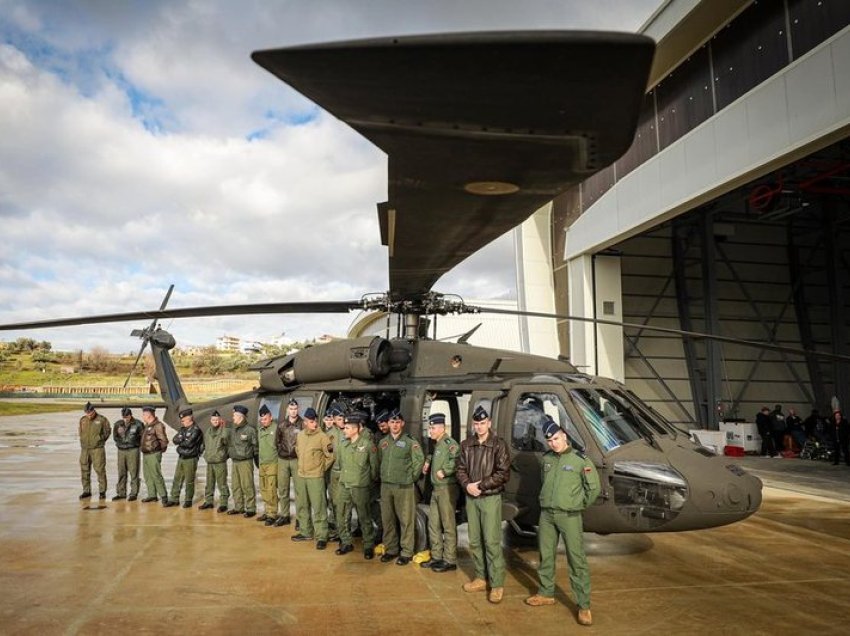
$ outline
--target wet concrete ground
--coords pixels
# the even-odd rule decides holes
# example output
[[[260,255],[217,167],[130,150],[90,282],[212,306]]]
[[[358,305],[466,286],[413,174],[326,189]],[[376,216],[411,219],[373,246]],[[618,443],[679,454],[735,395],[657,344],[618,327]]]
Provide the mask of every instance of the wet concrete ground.
[[[124,633],[299,634],[517,634],[595,633],[606,634],[843,634],[850,632],[850,481],[850,468],[796,460],[743,459],[742,463],[767,480],[763,508],[751,518],[734,526],[688,533],[587,537],[593,581],[593,628],[577,626],[563,558],[558,563],[557,605],[531,609],[521,601],[536,590],[536,549],[505,539],[509,571],[504,602],[491,606],[483,594],[465,594],[460,587],[471,575],[471,563],[462,540],[459,572],[438,574],[415,567],[364,561],[359,550],[343,557],[289,540],[293,528],[271,529],[251,520],[204,511],[107,500],[103,509],[89,509],[79,501],[78,450],[75,434],[76,414],[54,414],[0,419],[0,634],[120,634]],[[108,447],[109,497],[115,493],[114,445]],[[163,465],[169,487],[176,455],[170,450]]]

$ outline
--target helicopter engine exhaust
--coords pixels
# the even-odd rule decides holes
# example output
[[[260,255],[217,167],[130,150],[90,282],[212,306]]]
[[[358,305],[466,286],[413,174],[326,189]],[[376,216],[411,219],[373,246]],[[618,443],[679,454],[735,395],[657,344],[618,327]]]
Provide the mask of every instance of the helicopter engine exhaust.
[[[331,381],[343,378],[351,378],[367,381],[383,378],[391,372],[403,370],[410,362],[409,352],[394,347],[390,341],[377,335],[353,340],[330,343],[309,348],[299,352],[277,371],[285,387],[306,383]]]

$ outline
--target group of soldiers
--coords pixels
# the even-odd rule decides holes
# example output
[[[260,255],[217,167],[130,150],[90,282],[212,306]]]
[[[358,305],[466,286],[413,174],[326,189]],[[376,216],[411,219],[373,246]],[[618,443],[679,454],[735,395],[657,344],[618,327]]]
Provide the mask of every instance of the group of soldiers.
[[[169,497],[160,467],[168,443],[164,428],[152,407],[142,408],[142,423],[126,407],[113,426],[88,403],[79,425],[83,493],[79,499],[92,497],[90,472],[93,467],[97,475],[100,499],[106,499],[105,443],[112,433],[118,452],[118,483],[113,501],[138,499],[140,458],[148,495],[141,502],[161,501],[164,507],[178,506],[184,489],[183,508],[192,507],[198,462],[202,455],[207,463],[204,499],[198,510],[214,509],[216,488],[219,492],[217,512],[252,518],[257,514],[254,468],[259,470],[259,490],[265,508],[257,520],[275,528],[290,524],[290,484],[295,484],[296,532],[290,539],[299,542],[314,541],[317,550],[325,550],[329,541],[338,541],[337,556],[354,551],[352,520],[356,510],[365,560],[374,559],[378,541],[384,545],[379,561],[404,566],[413,560],[417,483],[424,474],[432,486],[429,513],[430,557],[419,565],[437,573],[457,570],[457,529],[455,512],[461,488],[465,494],[470,552],[474,563],[474,578],[463,585],[464,592],[487,592],[490,603],[502,602],[505,564],[501,546],[502,494],[511,474],[511,455],[508,443],[494,432],[488,410],[479,404],[472,415],[473,433],[460,444],[449,436],[444,413],[432,413],[427,421],[433,450],[427,457],[419,441],[404,431],[405,421],[399,408],[377,414],[375,434],[367,426],[368,414],[330,405],[321,424],[313,407],[300,414],[297,401],[291,400],[280,423],[265,405],[260,408],[257,428],[248,424],[248,408],[234,405],[231,426],[215,411],[205,432],[199,428],[189,407],[179,412],[180,428],[172,440],[179,456]],[[542,456],[539,531],[540,557],[538,593],[525,600],[529,606],[553,605],[556,550],[562,536],[567,546],[571,586],[578,605],[578,623],[590,626],[590,577],[583,545],[581,512],[595,500],[601,489],[594,463],[570,445],[568,436],[550,417],[542,428],[550,450]],[[228,459],[233,469],[228,489]],[[332,535],[329,512],[337,531]]]

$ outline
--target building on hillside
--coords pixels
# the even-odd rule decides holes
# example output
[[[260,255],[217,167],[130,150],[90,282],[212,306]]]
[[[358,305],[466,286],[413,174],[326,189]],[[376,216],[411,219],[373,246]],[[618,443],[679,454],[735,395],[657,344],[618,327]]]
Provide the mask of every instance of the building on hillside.
[[[215,348],[220,351],[231,352],[239,352],[241,341],[240,337],[224,335],[217,338]]]

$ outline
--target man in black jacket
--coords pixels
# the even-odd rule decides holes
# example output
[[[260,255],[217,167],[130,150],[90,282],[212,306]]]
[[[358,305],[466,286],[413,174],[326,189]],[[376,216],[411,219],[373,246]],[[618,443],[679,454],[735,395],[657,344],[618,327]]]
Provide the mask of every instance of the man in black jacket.
[[[181,428],[174,437],[173,441],[176,446],[179,457],[175,471],[172,487],[170,501],[171,505],[177,505],[184,480],[186,484],[183,508],[191,508],[194,495],[196,471],[199,459],[204,450],[203,433],[194,421],[192,408],[187,408],[179,412]]]
[[[487,600],[498,604],[502,599],[505,574],[505,564],[501,546],[502,500],[501,494],[510,476],[510,452],[507,442],[491,430],[492,424],[489,413],[483,406],[478,405],[473,414],[473,426],[475,434],[462,442],[459,460],[456,472],[458,483],[466,491],[466,510],[468,521],[469,548],[473,558],[475,569],[474,579],[462,585],[465,592],[486,591],[489,580],[490,592]]]
[[[118,481],[116,489],[116,495],[111,499],[114,501],[126,499],[133,502],[137,499],[140,486],[140,447],[143,428],[142,422],[132,416],[132,410],[126,407],[121,410],[122,418],[116,421],[113,426],[113,436],[118,452],[117,462],[118,476]],[[129,474],[131,487],[129,497],[127,497],[127,487],[128,475]]]

